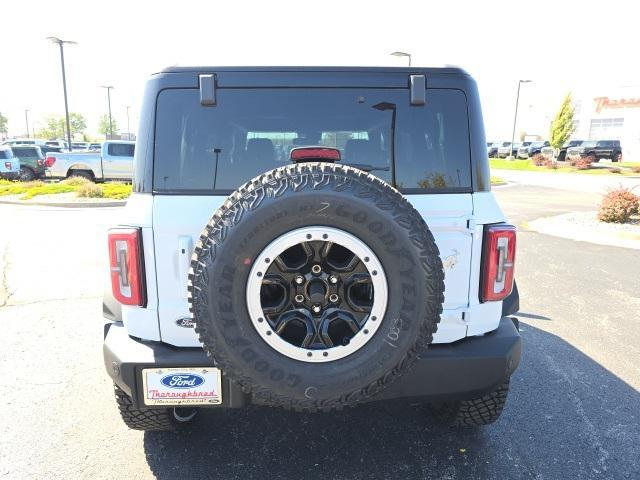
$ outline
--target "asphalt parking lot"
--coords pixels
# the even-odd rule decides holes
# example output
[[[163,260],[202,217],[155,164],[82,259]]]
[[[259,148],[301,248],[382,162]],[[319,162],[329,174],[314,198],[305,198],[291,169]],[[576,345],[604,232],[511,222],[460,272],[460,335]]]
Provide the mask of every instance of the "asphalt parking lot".
[[[524,230],[520,231],[516,276],[521,296],[521,321],[524,349],[522,362],[514,378],[506,410],[497,424],[478,430],[455,431],[436,426],[421,405],[374,404],[332,415],[303,415],[263,407],[237,411],[205,411],[196,425],[176,435],[128,431],[118,417],[109,381],[102,364],[101,292],[105,275],[105,229],[117,219],[119,208],[61,209],[0,205],[0,252],[3,276],[0,291],[0,337],[3,343],[0,367],[5,381],[4,406],[0,421],[0,478],[22,479],[41,478],[325,478],[347,479],[396,478],[534,478],[538,479],[581,478],[640,479],[640,461],[636,452],[640,438],[640,323],[636,314],[640,309],[640,258],[639,251],[565,240]],[[597,194],[519,185],[494,190],[507,215],[517,224],[546,215],[596,207]]]

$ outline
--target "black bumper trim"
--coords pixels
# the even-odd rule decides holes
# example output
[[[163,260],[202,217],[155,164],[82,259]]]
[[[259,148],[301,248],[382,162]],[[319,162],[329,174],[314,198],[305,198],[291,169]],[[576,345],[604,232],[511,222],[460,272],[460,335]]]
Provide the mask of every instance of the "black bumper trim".
[[[467,338],[451,344],[434,344],[420,354],[413,368],[379,395],[373,397],[371,401],[405,398],[419,398],[433,400],[452,400],[478,397],[493,390],[511,376],[519,364],[521,355],[521,339],[514,321],[508,317],[503,317],[497,329],[482,336]],[[141,373],[143,368],[202,366],[211,365],[211,361],[201,348],[180,348],[157,342],[145,342],[131,338],[121,323],[112,323],[105,327],[104,358],[107,371],[115,383],[131,396],[136,408],[144,408],[141,396]],[[238,408],[251,402],[251,397],[245,393],[223,373],[222,386],[223,407]]]

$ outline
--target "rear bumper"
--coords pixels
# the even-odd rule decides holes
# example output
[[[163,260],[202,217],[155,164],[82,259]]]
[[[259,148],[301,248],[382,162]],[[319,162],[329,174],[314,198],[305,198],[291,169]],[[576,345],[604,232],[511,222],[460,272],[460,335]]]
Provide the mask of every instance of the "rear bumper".
[[[450,344],[440,344],[432,345],[420,354],[413,368],[371,401],[405,398],[432,400],[452,400],[478,397],[493,390],[511,376],[519,365],[521,354],[521,340],[516,323],[509,317],[503,317],[497,329],[481,337],[472,337]],[[142,369],[156,367],[183,367],[206,366],[212,364],[201,348],[180,348],[157,342],[143,342],[129,337],[122,323],[110,323],[105,325],[104,358],[106,370],[116,384],[132,397],[134,407],[145,408],[142,401]],[[252,403],[251,395],[246,394],[223,373],[222,386],[223,407],[236,408]]]
[[[20,177],[20,172],[18,171],[3,171],[5,172],[0,172],[0,178],[8,180],[16,180]]]

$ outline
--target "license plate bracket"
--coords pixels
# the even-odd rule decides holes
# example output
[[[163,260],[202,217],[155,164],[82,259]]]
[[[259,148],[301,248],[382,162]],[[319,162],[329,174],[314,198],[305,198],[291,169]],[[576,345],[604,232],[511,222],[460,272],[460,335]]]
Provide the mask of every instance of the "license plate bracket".
[[[145,405],[150,406],[218,405],[222,403],[221,372],[218,368],[208,366],[203,367],[157,368],[142,369],[143,395],[143,401]]]

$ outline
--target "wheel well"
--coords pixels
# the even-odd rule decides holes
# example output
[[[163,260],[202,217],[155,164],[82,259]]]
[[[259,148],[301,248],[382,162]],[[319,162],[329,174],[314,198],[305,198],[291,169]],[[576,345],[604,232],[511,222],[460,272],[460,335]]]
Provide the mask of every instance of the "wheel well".
[[[67,172],[67,178],[73,175],[77,172],[82,172],[88,174],[91,178],[95,178],[93,173],[90,169],[84,168],[79,168],[71,167]]]

